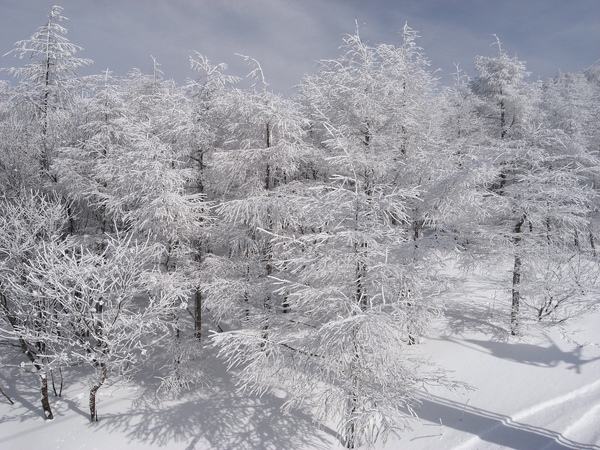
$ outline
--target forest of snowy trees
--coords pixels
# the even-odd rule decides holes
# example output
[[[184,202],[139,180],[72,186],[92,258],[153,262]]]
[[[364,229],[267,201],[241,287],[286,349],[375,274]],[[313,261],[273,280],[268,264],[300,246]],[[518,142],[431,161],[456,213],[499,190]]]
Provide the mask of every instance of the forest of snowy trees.
[[[285,392],[284,410],[309,410],[316,420],[337,419],[339,435],[348,448],[371,443],[403,428],[412,417],[412,406],[427,386],[460,387],[460,383],[420,359],[419,342],[433,318],[445,312],[444,291],[453,280],[442,269],[450,258],[466,272],[476,267],[511,267],[511,284],[499,287],[511,309],[506,333],[519,336],[524,321],[561,321],[596,306],[593,292],[598,287],[600,232],[599,225],[600,66],[542,81],[531,80],[525,64],[498,43],[496,56],[475,58],[476,76],[469,78],[457,70],[453,87],[440,87],[418,43],[417,33],[405,25],[398,44],[367,44],[357,32],[344,38],[338,58],[321,62],[315,74],[303,77],[291,98],[272,93],[259,62],[246,55],[251,86],[199,53],[189,55],[196,77],[180,87],[164,76],[155,60],[151,74],[135,69],[123,77],[108,72],[80,78],[76,70],[93,62],[76,56],[81,49],[66,38],[61,7],[53,7],[47,23],[8,53],[18,65],[2,70],[15,81],[0,81],[0,347],[21,349],[23,370],[37,377],[44,417],[53,419],[52,394],[60,395],[63,373],[75,369],[89,378],[89,419],[97,421],[96,394],[106,382],[144,371],[161,380],[160,390],[173,396],[186,389],[200,389],[208,376],[208,349],[215,349],[233,373],[240,388],[254,393]]]

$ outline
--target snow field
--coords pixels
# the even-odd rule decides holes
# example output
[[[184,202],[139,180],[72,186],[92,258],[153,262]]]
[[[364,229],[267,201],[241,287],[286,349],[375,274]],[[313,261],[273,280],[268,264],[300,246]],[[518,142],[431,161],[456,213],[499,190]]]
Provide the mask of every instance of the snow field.
[[[400,439],[390,438],[386,445],[378,443],[376,448],[419,450],[444,449],[600,449],[600,336],[598,312],[552,326],[527,324],[527,335],[508,338],[508,303],[482,275],[470,277],[455,293],[449,293],[446,315],[436,320],[433,332],[422,340],[420,349],[430,361],[453,372],[454,378],[469,384],[473,389],[451,393],[432,390],[416,410],[419,418]],[[67,449],[197,449],[329,449],[342,448],[336,438],[333,422],[318,428],[307,414],[295,413],[284,415],[279,411],[284,401],[274,396],[257,397],[236,392],[234,384],[221,363],[209,358],[205,363],[212,365],[212,384],[199,387],[177,399],[158,401],[151,391],[152,386],[141,380],[100,389],[98,402],[100,422],[90,425],[87,410],[87,385],[67,378],[63,398],[50,397],[56,413],[55,420],[47,422],[42,418],[35,376],[5,366],[0,376],[0,386],[16,403],[12,405],[0,398],[0,448],[11,450],[46,448]],[[465,297],[474,292],[472,308],[464,308]]]

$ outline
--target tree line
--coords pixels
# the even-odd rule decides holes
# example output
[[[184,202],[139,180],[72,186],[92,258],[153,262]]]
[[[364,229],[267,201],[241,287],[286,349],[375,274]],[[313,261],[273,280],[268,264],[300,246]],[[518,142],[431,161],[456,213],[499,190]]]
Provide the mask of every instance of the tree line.
[[[241,79],[199,53],[189,55],[195,77],[180,87],[164,76],[155,60],[150,75],[135,68],[124,77],[107,72],[80,78],[76,70],[93,62],[76,56],[81,49],[66,38],[61,7],[53,7],[47,23],[8,53],[28,61],[5,70],[16,82],[0,81],[0,341],[22,352],[23,369],[38,375],[45,418],[53,419],[49,390],[60,396],[62,370],[82,369],[90,375],[90,420],[97,421],[96,392],[108,381],[151,369],[162,381],[160,389],[176,394],[198,383],[205,375],[205,347],[217,348],[241,387],[254,393],[286,392],[284,410],[309,407],[317,420],[337,417],[340,437],[348,448],[371,444],[405,427],[414,414],[413,407],[427,385],[460,386],[440,368],[430,367],[419,357],[418,338],[426,333],[432,318],[443,313],[448,277],[443,268],[449,257],[468,269],[482,265],[509,267],[507,334],[520,335],[523,320],[561,320],[594,307],[598,275],[598,168],[600,68],[561,74],[547,81],[530,81],[525,62],[509,55],[499,42],[496,56],[475,58],[476,77],[468,77],[457,69],[454,86],[440,87],[417,41],[417,33],[405,25],[398,45],[366,43],[358,31],[345,37],[338,58],[320,62],[316,74],[304,76],[291,99],[272,92],[259,62],[248,56],[250,87],[239,88]],[[146,363],[154,357],[163,361],[157,368]]]

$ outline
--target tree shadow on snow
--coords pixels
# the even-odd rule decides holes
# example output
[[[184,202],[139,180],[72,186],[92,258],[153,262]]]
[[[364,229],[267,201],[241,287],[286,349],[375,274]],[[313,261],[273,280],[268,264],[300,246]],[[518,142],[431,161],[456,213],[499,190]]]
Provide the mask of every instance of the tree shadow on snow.
[[[266,395],[260,397],[242,394],[236,391],[234,384],[227,373],[212,377],[212,385],[198,387],[195,393],[186,395],[182,400],[161,402],[150,395],[143,401],[136,401],[128,412],[103,415],[99,423],[90,426],[96,429],[101,426],[111,432],[124,432],[131,442],[137,442],[149,445],[168,446],[177,443],[188,443],[187,450],[206,447],[217,450],[270,449],[329,448],[334,439],[325,437],[326,433],[337,439],[336,432],[326,428],[319,432],[311,418],[300,413],[283,414],[280,409],[284,401],[274,396]]]
[[[565,437],[560,433],[550,430],[514,421],[508,416],[495,413],[435,396],[429,398],[423,398],[421,406],[416,411],[420,419],[435,424],[437,433],[418,436],[411,440],[432,439],[443,440],[443,428],[447,427],[476,436],[481,440],[507,448],[556,449],[587,449],[600,450],[598,445],[579,443]],[[432,448],[442,448],[441,443],[437,445],[432,443]]]
[[[0,417],[0,421],[4,423],[10,421],[18,421],[22,422],[37,417],[44,417],[41,405],[39,401],[39,391],[35,389],[35,384],[36,380],[35,375],[28,374],[24,374],[22,370],[15,368],[3,368],[4,373],[0,373],[0,385],[5,393],[13,400],[15,404],[10,416],[4,417]],[[9,401],[2,397],[0,401],[6,402]],[[30,388],[33,384],[34,388]]]
[[[15,402],[10,417],[0,417],[0,422],[17,421],[21,422],[32,419],[45,417],[40,400],[40,383],[38,375],[34,372],[22,370],[17,364],[7,367],[2,367],[0,374],[0,385],[5,393]],[[57,419],[66,414],[69,409],[82,416],[88,418],[90,414],[80,408],[77,401],[73,400],[70,395],[70,390],[77,378],[81,378],[80,371],[64,369],[63,374],[63,381],[64,391],[61,397],[53,394],[52,377],[48,377],[49,400],[54,414]],[[60,378],[56,373],[56,380],[57,392],[59,388]],[[4,397],[0,401],[7,401]]]
[[[552,340],[550,347],[521,343],[512,343],[470,339],[466,339],[464,342],[473,344],[477,347],[470,347],[478,351],[482,351],[495,357],[520,363],[542,367],[555,367],[561,362],[568,365],[567,369],[574,370],[577,374],[581,373],[581,366],[593,361],[600,360],[600,357],[586,360],[582,358],[582,347],[578,346],[571,352],[562,351]]]
[[[469,305],[465,302],[464,304],[454,303],[445,311],[444,315],[447,321],[446,327],[449,329],[449,335],[463,335],[467,333],[481,333],[493,339],[502,340],[508,340],[510,335],[509,331],[500,324],[495,324],[490,316],[490,311],[488,305],[473,304]]]
[[[507,340],[509,336],[508,322],[510,311],[510,300],[506,298],[502,288],[506,285],[502,279],[505,274],[501,272],[492,274],[478,274],[475,279],[470,275],[463,275],[457,279],[455,287],[447,293],[445,301],[444,319],[443,326],[447,335],[461,336],[467,334],[482,333],[496,340]]]
[[[510,332],[506,326],[509,316],[508,308],[504,308],[495,301],[492,305],[488,302],[474,301],[471,295],[462,300],[453,300],[448,302],[444,313],[446,333],[449,335],[460,336],[473,333],[486,335],[492,339],[501,340],[508,340],[510,336]]]

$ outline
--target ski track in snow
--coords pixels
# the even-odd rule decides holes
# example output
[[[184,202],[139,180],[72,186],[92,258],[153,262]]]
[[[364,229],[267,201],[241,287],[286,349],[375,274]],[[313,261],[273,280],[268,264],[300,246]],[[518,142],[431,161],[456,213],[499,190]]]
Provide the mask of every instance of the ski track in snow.
[[[498,423],[454,448],[454,450],[463,450],[481,448],[485,438],[497,432],[502,433],[502,429],[506,427],[517,428],[529,427],[522,422],[526,419],[533,420],[537,414],[543,419],[535,422],[549,425],[547,417],[563,417],[566,411],[572,411],[576,409],[582,409],[586,411],[577,419],[560,432],[546,429],[549,440],[554,434],[554,438],[539,450],[550,450],[557,447],[579,449],[600,449],[599,445],[579,443],[567,438],[572,431],[584,429],[588,431],[598,430],[600,422],[600,404],[595,404],[590,408],[589,403],[600,397],[600,380],[583,386],[576,390],[529,407],[512,415],[505,420]],[[581,403],[577,401],[585,397],[591,397],[590,401]],[[598,396],[589,396],[598,390]],[[597,438],[598,431],[593,431]],[[560,410],[553,409],[560,406]]]
[[[598,404],[587,410],[586,413],[582,415],[580,419],[576,421],[567,427],[562,434],[563,436],[567,436],[576,431],[583,430],[589,431],[590,430],[595,430],[595,434],[594,438],[597,443],[600,438],[600,404]],[[594,445],[586,447],[588,448],[596,449],[600,448],[598,445]],[[549,444],[541,450],[551,450],[551,445]]]

